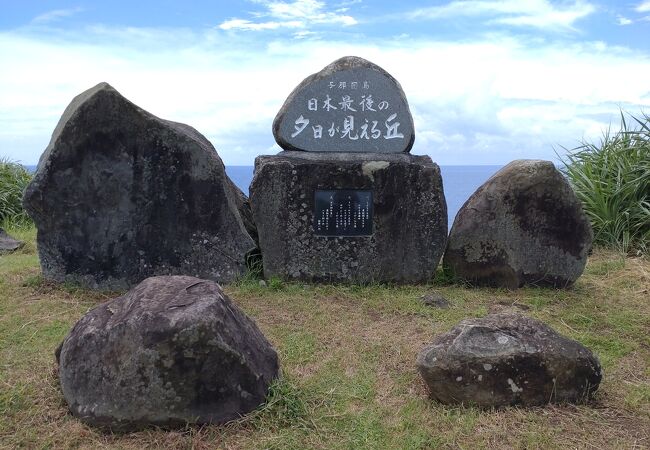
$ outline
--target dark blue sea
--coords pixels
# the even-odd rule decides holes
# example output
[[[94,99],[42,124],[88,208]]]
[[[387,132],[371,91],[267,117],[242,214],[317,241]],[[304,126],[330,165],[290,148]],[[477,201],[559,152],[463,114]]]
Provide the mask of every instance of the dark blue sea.
[[[484,166],[441,166],[445,196],[447,201],[449,227],[451,227],[456,214],[460,208],[473,192],[493,174],[502,167],[498,165]],[[254,166],[226,166],[226,172],[233,181],[244,193],[248,195],[248,189],[253,177]],[[25,166],[31,170],[35,170],[36,166]]]
[[[497,165],[491,166],[483,165],[481,166],[441,166],[441,170],[444,190],[448,211],[448,222],[450,228],[458,211],[473,192],[491,176],[503,166]],[[253,166],[226,166],[226,172],[233,181],[244,193],[248,195],[248,188],[252,180],[253,174]]]

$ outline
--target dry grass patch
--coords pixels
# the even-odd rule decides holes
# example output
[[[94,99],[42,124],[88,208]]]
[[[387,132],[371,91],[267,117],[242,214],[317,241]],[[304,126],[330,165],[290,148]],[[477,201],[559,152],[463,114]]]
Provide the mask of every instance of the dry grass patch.
[[[33,239],[21,253],[0,258],[0,447],[5,448],[210,448],[557,448],[648,448],[650,444],[650,346],[649,261],[600,251],[592,256],[585,274],[572,289],[563,291],[529,288],[514,291],[470,288],[445,284],[422,286],[328,286],[285,284],[276,279],[264,288],[252,280],[228,287],[226,292],[253,318],[279,351],[284,377],[274,387],[268,404],[247,418],[222,426],[189,427],[170,431],[151,429],[129,434],[103,434],[82,424],[68,413],[58,386],[53,351],[77,319],[93,306],[115,295],[89,292],[76,287],[49,283],[40,278]],[[587,405],[487,411],[463,407],[449,407],[430,401],[415,368],[415,355],[436,334],[447,331],[462,318],[507,310],[522,312],[547,322],[562,333],[583,342],[597,353],[605,367],[605,378],[595,401]],[[452,303],[448,310],[425,306],[419,298],[435,289]]]

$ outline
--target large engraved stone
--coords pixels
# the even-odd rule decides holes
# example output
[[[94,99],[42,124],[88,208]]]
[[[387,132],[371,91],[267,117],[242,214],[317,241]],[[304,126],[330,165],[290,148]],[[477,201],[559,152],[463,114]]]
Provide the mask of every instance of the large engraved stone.
[[[64,112],[40,161],[34,178],[24,195],[24,205],[38,228],[37,243],[43,275],[48,279],[77,282],[92,288],[122,289],[133,285],[150,276],[168,274],[186,274],[228,283],[245,271],[245,254],[254,247],[252,222],[246,199],[225,174],[224,165],[212,145],[196,130],[186,125],[160,119],[136,106],[106,83],[101,83],[76,97]]]
[[[308,77],[293,90],[278,113],[273,124],[273,134],[278,144],[285,150],[298,150],[320,152],[363,152],[394,153],[409,152],[414,142],[414,130],[413,121],[405,95],[399,83],[382,68],[364,59],[350,56],[342,58],[332,63],[319,72]]]
[[[483,184],[467,201],[457,214],[452,227],[444,260],[444,266],[451,274],[475,284],[496,286],[514,289],[527,284],[560,287],[570,286],[583,273],[592,241],[591,225],[569,183],[550,161],[532,160],[516,160],[504,167]]]
[[[313,281],[370,282],[425,282],[433,276],[445,246],[447,231],[447,213],[439,167],[429,157],[403,154],[331,153],[285,152],[273,156],[261,156],[256,159],[255,174],[250,190],[252,210],[257,225],[265,276]]]

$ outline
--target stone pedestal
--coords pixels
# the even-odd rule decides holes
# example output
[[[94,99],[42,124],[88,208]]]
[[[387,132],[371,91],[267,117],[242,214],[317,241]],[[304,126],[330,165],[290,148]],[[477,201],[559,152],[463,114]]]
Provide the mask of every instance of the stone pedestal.
[[[265,277],[279,276],[283,279],[328,282],[392,282],[403,283],[426,282],[432,278],[445,247],[447,234],[447,212],[439,166],[427,156],[415,156],[407,154],[347,153],[312,153],[293,151],[284,151],[274,156],[261,156],[256,159],[254,179],[249,190],[254,218],[257,225]]]

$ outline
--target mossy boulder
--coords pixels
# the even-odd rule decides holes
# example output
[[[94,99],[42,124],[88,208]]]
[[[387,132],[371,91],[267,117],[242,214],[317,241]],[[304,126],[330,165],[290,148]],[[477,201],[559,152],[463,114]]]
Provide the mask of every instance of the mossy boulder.
[[[509,288],[514,289],[526,285],[565,287],[572,285],[584,270],[593,239],[591,226],[579,200],[566,179],[550,161],[532,160],[518,160],[510,163],[496,173],[469,198],[456,215],[449,237],[443,261],[443,265],[447,273],[474,284]]]

